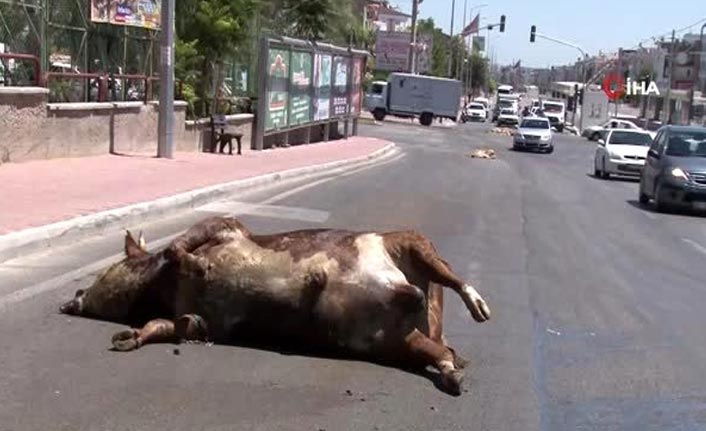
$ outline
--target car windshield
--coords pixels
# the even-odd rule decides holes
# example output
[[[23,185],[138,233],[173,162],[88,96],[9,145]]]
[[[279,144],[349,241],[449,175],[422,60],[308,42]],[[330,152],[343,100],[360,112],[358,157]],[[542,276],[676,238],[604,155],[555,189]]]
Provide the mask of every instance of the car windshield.
[[[504,107],[509,107],[513,106],[513,102],[508,100],[500,100],[499,103],[498,103],[501,108]]]
[[[541,129],[549,129],[550,127],[549,122],[547,121],[542,120],[538,119],[527,119],[529,120],[524,120],[521,125],[522,128]]]
[[[706,132],[685,132],[681,133],[672,134],[669,139],[665,155],[677,157],[706,157]]]
[[[610,138],[609,144],[614,145],[627,145],[644,146],[648,146],[652,144],[652,139],[650,135],[645,133],[617,132],[613,132]]]
[[[471,104],[469,107],[469,109],[476,110],[483,110],[484,108],[484,106],[480,104]]]
[[[545,112],[550,112],[555,113],[562,112],[563,108],[562,105],[558,104],[553,104],[545,103],[543,108]]]
[[[514,115],[514,111],[511,109],[503,109],[501,112],[501,114],[506,115]]]

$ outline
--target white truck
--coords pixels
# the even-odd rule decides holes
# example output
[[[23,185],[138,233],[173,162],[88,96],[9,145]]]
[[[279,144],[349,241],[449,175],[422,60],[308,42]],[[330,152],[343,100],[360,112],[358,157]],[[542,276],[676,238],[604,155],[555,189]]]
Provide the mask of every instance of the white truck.
[[[435,118],[448,118],[457,122],[461,106],[462,88],[460,81],[450,79],[401,73],[391,73],[386,81],[373,81],[370,91],[365,95],[365,107],[374,117],[378,121],[383,121],[386,115],[410,118],[418,117],[421,124],[425,126],[430,126]]]
[[[541,103],[544,114],[549,120],[552,127],[556,128],[557,131],[562,132],[565,126],[565,120],[566,108],[564,103],[559,101],[547,100],[542,100]]]

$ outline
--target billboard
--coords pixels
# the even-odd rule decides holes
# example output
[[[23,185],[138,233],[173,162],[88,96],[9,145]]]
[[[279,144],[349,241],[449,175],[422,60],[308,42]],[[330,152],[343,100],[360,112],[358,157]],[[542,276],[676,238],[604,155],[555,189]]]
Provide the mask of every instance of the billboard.
[[[327,120],[330,116],[331,94],[331,89],[332,55],[316,53],[314,63],[314,81],[315,97],[313,102],[314,108],[314,121]]]
[[[156,30],[160,29],[161,17],[161,0],[90,0],[91,21],[98,23],[107,23],[117,25],[122,25],[140,27]]]
[[[282,49],[270,49],[269,53],[267,70],[265,72],[268,76],[269,85],[267,89],[265,123],[265,129],[268,130],[285,127],[288,123],[288,89],[290,56],[290,51]]]
[[[312,118],[311,99],[312,77],[312,54],[308,52],[293,51],[291,54],[291,60],[290,69],[291,73],[290,78],[291,86],[290,91],[289,124],[294,125],[310,122]]]
[[[333,95],[333,117],[345,116],[349,112],[348,99],[348,80],[350,61],[350,57],[336,56],[333,60],[334,72]]]
[[[361,112],[362,96],[362,88],[361,81],[362,83],[363,67],[364,63],[362,58],[355,58],[352,60],[353,68],[351,80],[351,113],[358,114]]]
[[[379,70],[398,72],[405,72],[409,70],[408,65],[409,58],[411,37],[410,33],[400,32],[388,32],[378,31],[377,36],[375,52],[375,68]],[[426,73],[430,71],[432,46],[432,36],[425,34],[418,34],[418,43],[425,48],[418,51],[417,60],[417,71],[420,73]]]

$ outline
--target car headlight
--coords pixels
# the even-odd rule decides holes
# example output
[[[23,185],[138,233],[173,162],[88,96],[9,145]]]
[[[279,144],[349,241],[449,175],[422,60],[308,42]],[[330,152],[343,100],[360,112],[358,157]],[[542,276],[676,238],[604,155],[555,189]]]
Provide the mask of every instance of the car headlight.
[[[612,152],[609,151],[609,155],[610,159],[614,159],[619,160],[623,158],[621,154],[616,153]]]
[[[543,141],[549,141],[551,139],[551,135],[544,135],[539,138]]]
[[[677,167],[677,168],[672,169],[670,173],[674,177],[680,179],[687,180],[689,179],[687,175],[682,169]]]

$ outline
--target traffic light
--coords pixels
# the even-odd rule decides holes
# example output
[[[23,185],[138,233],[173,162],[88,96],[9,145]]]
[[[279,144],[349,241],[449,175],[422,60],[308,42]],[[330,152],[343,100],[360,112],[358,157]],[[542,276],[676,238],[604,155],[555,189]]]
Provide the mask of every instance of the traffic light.
[[[504,32],[505,30],[506,17],[505,15],[501,15],[500,22],[499,26],[500,26],[499,30],[500,32]]]
[[[534,25],[531,26],[530,38],[530,42],[533,43],[535,42],[536,36],[536,26]]]

